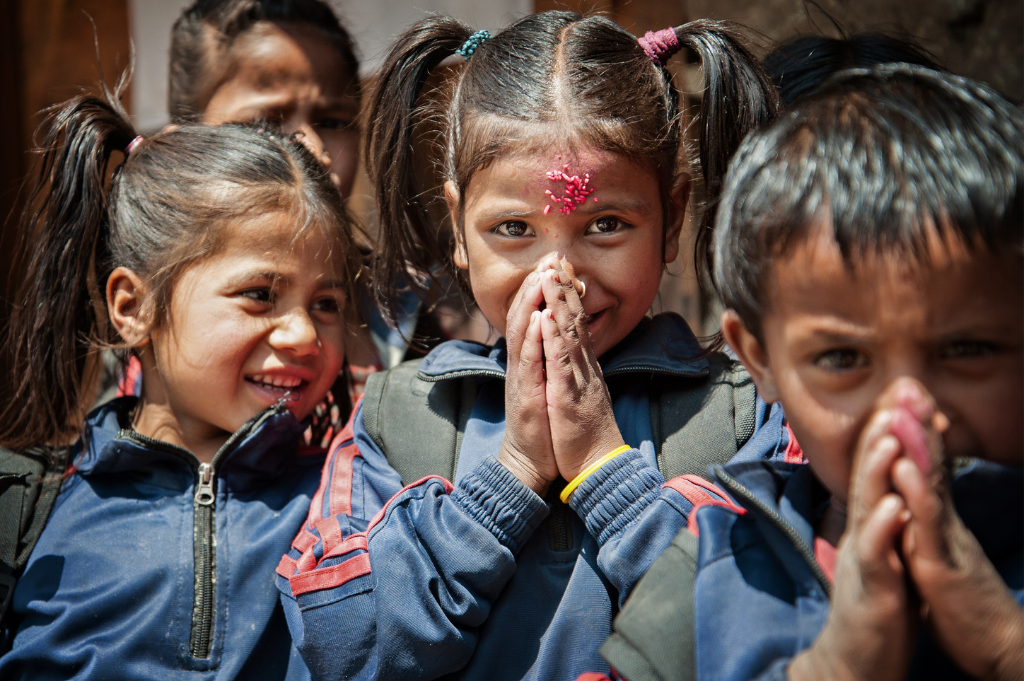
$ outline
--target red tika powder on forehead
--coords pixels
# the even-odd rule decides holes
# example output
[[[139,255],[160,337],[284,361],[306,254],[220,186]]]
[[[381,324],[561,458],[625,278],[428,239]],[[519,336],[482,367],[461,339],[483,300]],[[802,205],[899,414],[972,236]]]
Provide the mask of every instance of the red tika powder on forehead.
[[[554,204],[560,203],[559,213],[569,214],[585,201],[588,196],[595,190],[589,186],[590,178],[589,172],[582,177],[570,173],[568,164],[564,164],[562,168],[545,172],[546,177],[552,181],[562,181],[566,182],[563,196],[557,196],[550,190],[544,190]],[[548,214],[551,207],[546,205],[544,215]]]

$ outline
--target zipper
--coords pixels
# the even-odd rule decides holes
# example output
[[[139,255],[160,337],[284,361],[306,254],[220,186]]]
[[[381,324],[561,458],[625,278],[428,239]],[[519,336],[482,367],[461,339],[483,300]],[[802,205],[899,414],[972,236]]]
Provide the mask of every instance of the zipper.
[[[566,484],[560,479],[552,484],[549,492],[548,541],[549,549],[553,551],[570,551],[574,545],[574,540],[572,528],[572,511],[569,505],[561,501],[559,494]]]
[[[191,658],[206,659],[210,657],[216,612],[216,533],[215,529],[216,475],[217,466],[239,443],[271,417],[286,411],[283,399],[276,404],[258,414],[233,433],[217,451],[210,463],[200,463],[195,455],[188,449],[144,435],[131,428],[121,429],[116,437],[123,440],[129,440],[150,448],[172,453],[182,458],[193,470],[196,476],[193,511],[194,595],[189,649]]]
[[[831,584],[815,558],[813,550],[803,539],[797,530],[775,510],[753,494],[723,470],[721,466],[715,466],[714,471],[719,480],[734,496],[740,497],[759,511],[774,525],[788,537],[812,571],[828,598],[831,594]]]

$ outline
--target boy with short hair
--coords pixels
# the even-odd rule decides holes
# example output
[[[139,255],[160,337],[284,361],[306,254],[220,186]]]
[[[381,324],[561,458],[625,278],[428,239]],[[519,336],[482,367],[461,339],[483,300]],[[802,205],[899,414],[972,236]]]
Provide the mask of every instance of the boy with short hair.
[[[1024,678],[1024,254],[1024,159],[1024,114],[987,87],[963,78],[903,64],[846,72],[745,143],[734,158],[717,215],[715,280],[725,302],[722,333],[750,372],[764,400],[781,403],[808,465],[753,460],[715,468],[719,494],[690,513],[688,528],[697,538],[692,613],[697,679],[857,679]],[[626,679],[630,668],[608,643],[601,652]],[[626,604],[620,619],[644,617]],[[642,581],[631,598],[643,597]]]

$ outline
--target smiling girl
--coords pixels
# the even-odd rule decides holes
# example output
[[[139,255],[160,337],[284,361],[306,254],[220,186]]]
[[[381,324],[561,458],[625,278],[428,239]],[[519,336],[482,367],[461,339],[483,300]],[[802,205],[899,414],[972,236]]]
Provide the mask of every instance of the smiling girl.
[[[239,126],[185,126],[144,140],[136,135],[117,99],[79,96],[54,110],[46,122],[42,161],[23,229],[28,267],[10,332],[16,372],[0,424],[0,442],[14,450],[45,444],[70,447],[70,466],[48,522],[15,589],[8,624],[13,647],[0,660],[1,678],[175,678],[184,672],[206,672],[205,678],[305,678],[309,675],[293,650],[272,578],[275,562],[303,521],[318,480],[324,452],[297,448],[305,419],[337,376],[344,358],[345,315],[354,277],[352,236],[341,200],[325,170],[302,144],[276,133]],[[117,398],[86,417],[101,348],[112,346],[139,359],[143,378],[142,396]],[[124,160],[105,184],[105,168],[124,154]]]
[[[710,460],[727,460],[768,416],[751,389],[718,352],[705,355],[684,321],[674,314],[647,318],[665,264],[675,259],[691,181],[679,158],[682,138],[678,94],[663,64],[682,44],[699,54],[706,79],[701,120],[701,165],[713,197],[730,152],[746,131],[770,118],[776,104],[770,83],[727,25],[702,21],[636,38],[606,18],[551,11],[526,17],[490,39],[445,16],[423,20],[396,41],[373,93],[368,155],[380,205],[384,300],[393,300],[407,272],[431,272],[436,262],[450,263],[501,338],[493,347],[459,341],[442,344],[418,364],[405,365],[373,379],[348,429],[336,439],[309,521],[278,568],[293,636],[315,676],[334,678],[574,679],[581,671],[603,666],[597,653],[617,608],[679,527],[652,521],[654,507],[679,501],[660,489],[667,476],[703,470]],[[414,171],[425,163],[415,156],[416,99],[432,68],[457,54],[448,64],[461,67],[444,101],[444,185],[454,240],[431,221]]]

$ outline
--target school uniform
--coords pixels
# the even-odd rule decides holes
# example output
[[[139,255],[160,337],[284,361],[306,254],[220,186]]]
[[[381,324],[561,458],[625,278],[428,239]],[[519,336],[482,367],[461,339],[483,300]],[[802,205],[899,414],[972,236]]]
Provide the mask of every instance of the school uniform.
[[[474,377],[479,386],[461,440],[453,481],[432,475],[405,487],[381,447],[368,433],[362,404],[332,449],[306,525],[277,570],[292,634],[315,679],[573,679],[584,670],[606,668],[596,650],[610,633],[611,620],[640,577],[685,522],[678,492],[663,485],[653,440],[648,390],[653,375],[681,381],[707,374],[707,361],[699,357],[700,347],[681,317],[664,315],[645,321],[600,361],[611,392],[616,420],[625,441],[634,446],[587,478],[563,506],[556,498],[565,481],[554,482],[545,501],[496,461],[505,430],[504,378],[506,357],[504,340],[492,347],[461,341],[444,342],[418,365],[424,381]],[[787,437],[780,413],[757,401],[755,436],[775,441],[774,453],[784,451]]]
[[[73,468],[63,484],[47,524],[16,587],[11,607],[15,627],[12,649],[0,658],[0,679],[309,679],[309,674],[292,644],[274,581],[274,567],[306,517],[310,500],[318,485],[325,451],[297,448],[304,426],[282,407],[269,408],[233,435],[209,466],[202,464],[187,450],[140,435],[129,426],[135,397],[122,397],[100,407],[88,418],[81,443],[72,453]]]
[[[697,678],[717,681],[784,680],[791,658],[812,645],[824,626],[828,614],[834,552],[814,538],[813,529],[828,503],[829,495],[808,466],[758,460],[755,452],[746,452],[747,461],[718,468],[714,479],[722,493],[693,510],[689,530],[699,538],[693,600]],[[972,531],[1019,603],[1024,604],[1024,471],[976,460],[952,478],[952,494],[956,508],[968,529]],[[922,626],[907,678],[927,680],[967,679]]]

